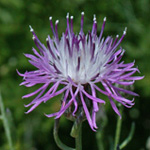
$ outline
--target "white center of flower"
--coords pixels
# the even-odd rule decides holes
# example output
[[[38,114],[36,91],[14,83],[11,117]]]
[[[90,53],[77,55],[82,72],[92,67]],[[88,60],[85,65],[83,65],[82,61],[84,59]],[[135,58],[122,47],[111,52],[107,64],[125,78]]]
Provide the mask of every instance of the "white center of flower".
[[[106,55],[107,44],[103,44],[103,40],[99,43],[97,37],[96,40],[94,42],[95,46],[94,48],[93,55],[91,51],[90,40],[88,40],[88,36],[84,37],[86,38],[84,44],[80,41],[79,44],[79,48],[77,49],[75,43],[70,49],[72,50],[69,50],[68,46],[66,46],[65,39],[64,35],[63,35],[58,45],[56,45],[57,51],[58,49],[59,58],[55,60],[53,60],[53,62],[57,68],[61,73],[60,76],[65,78],[66,80],[68,77],[69,76],[74,82],[78,83],[85,84],[89,82],[95,78],[96,77],[101,76],[101,78],[104,74],[106,69],[105,65],[108,61],[110,58],[110,54],[108,54]],[[68,41],[71,42],[68,44],[72,45],[72,40]],[[68,52],[71,51],[70,53]]]

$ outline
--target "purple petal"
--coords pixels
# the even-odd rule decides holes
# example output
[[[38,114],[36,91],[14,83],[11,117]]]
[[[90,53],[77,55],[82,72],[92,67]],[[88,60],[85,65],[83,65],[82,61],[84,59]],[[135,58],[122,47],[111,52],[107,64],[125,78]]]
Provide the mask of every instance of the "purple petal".
[[[25,113],[27,114],[34,110],[41,102],[42,104],[42,101],[40,101],[36,103]]]
[[[95,131],[94,127],[93,129],[93,124],[92,120],[90,116],[90,114],[88,110],[84,100],[83,97],[81,90],[80,92],[80,96],[83,107],[85,113],[89,124],[92,130]]]
[[[113,109],[120,117],[121,120],[121,115],[117,107],[116,106],[116,105],[111,98],[110,96],[109,98],[110,102]]]
[[[134,96],[140,96],[136,93],[131,91],[121,88],[113,86],[113,88],[117,90]]]
[[[45,89],[45,87],[46,87],[50,84],[48,83],[47,85],[47,83],[42,86],[42,87],[35,91],[29,94],[23,96],[22,98],[27,98],[32,96],[36,94],[43,89]]]

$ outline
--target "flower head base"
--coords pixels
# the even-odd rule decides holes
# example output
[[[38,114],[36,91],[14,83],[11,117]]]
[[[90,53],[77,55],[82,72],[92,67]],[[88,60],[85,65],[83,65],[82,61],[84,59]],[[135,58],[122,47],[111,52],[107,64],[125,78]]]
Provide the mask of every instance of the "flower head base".
[[[102,36],[105,27],[106,17],[104,19],[100,34],[98,37],[97,32],[97,24],[96,17],[94,14],[92,31],[85,35],[83,31],[84,14],[82,11],[81,16],[81,28],[79,34],[75,34],[73,31],[73,16],[71,16],[69,20],[69,14],[67,14],[67,28],[65,34],[64,32],[59,40],[57,27],[59,22],[58,19],[55,23],[55,26],[53,26],[52,17],[49,18],[51,28],[53,33],[53,37],[48,36],[46,40],[47,46],[41,43],[31,26],[30,25],[30,30],[33,35],[33,39],[37,48],[38,48],[39,52],[34,48],[33,49],[34,55],[29,54],[25,54],[26,57],[30,58],[29,62],[37,68],[37,70],[33,71],[26,72],[22,74],[18,72],[20,76],[23,76],[24,81],[20,84],[29,87],[33,86],[37,84],[43,84],[41,87],[32,93],[23,96],[23,98],[27,98],[37,94],[37,97],[30,103],[25,107],[32,106],[27,113],[28,113],[35,109],[39,104],[43,102],[45,103],[53,97],[63,93],[64,95],[61,106],[60,111],[46,116],[51,117],[55,116],[56,119],[60,117],[64,114],[69,107],[74,106],[72,111],[72,115],[76,116],[79,108],[79,104],[82,105],[83,111],[85,115],[92,130],[94,130],[97,128],[96,123],[96,114],[99,110],[99,104],[105,104],[105,101],[101,99],[96,96],[96,91],[108,96],[112,107],[116,113],[120,116],[119,112],[114,101],[114,100],[129,108],[134,105],[133,101],[125,98],[118,93],[123,92],[135,96],[139,95],[138,94],[120,87],[114,85],[122,85],[127,86],[133,84],[135,80],[139,80],[144,77],[131,76],[139,69],[133,68],[134,62],[126,64],[121,60],[124,53],[123,49],[118,47],[122,41],[126,33],[126,28],[119,40],[118,34],[114,40],[110,35],[105,40]],[[85,100],[86,97],[91,104],[91,108],[89,109]],[[103,88],[98,87],[95,83],[101,83]],[[63,89],[58,89],[59,85],[63,85]],[[86,87],[90,88],[90,93]],[[50,83],[53,85],[49,88]]]

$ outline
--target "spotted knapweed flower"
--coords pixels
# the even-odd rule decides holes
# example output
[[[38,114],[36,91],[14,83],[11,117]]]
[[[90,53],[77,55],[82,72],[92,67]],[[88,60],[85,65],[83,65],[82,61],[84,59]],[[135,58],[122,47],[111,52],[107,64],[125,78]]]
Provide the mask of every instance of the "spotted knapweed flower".
[[[114,101],[118,102],[125,106],[129,108],[134,105],[134,99],[130,100],[122,96],[120,93],[121,92],[135,96],[139,95],[124,88],[119,87],[118,85],[128,86],[133,84],[135,80],[139,80],[144,77],[132,76],[135,72],[140,71],[136,68],[133,68],[134,62],[129,63],[125,64],[121,59],[125,51],[120,47],[118,48],[123,39],[126,34],[126,28],[120,39],[118,34],[114,40],[111,35],[106,38],[102,38],[103,31],[105,26],[106,18],[104,19],[101,30],[99,36],[97,34],[97,22],[94,14],[93,22],[92,31],[84,35],[83,26],[84,18],[84,14],[82,11],[81,16],[81,28],[79,33],[75,34],[73,30],[73,15],[69,19],[69,14],[67,14],[67,27],[65,33],[62,33],[62,37],[59,39],[58,32],[58,19],[55,23],[55,26],[53,26],[52,17],[49,18],[50,22],[50,26],[53,33],[53,37],[48,36],[46,40],[47,46],[41,43],[31,26],[30,25],[30,30],[33,35],[33,39],[38,50],[38,52],[34,47],[33,50],[34,55],[30,54],[26,54],[24,55],[30,59],[29,61],[32,65],[36,67],[36,71],[27,71],[23,74],[18,72],[20,76],[22,76],[24,81],[20,84],[27,87],[31,87],[37,84],[42,84],[42,86],[38,89],[32,93],[23,96],[23,98],[27,98],[33,96],[37,94],[33,101],[25,107],[32,106],[27,112],[28,113],[35,109],[37,106],[43,102],[46,102],[52,98],[60,94],[64,95],[62,100],[61,107],[59,111],[45,116],[50,117],[55,117],[55,119],[59,118],[63,114],[71,107],[73,108],[72,112],[72,116],[76,117],[79,107],[81,107],[92,130],[94,130],[97,128],[96,123],[96,114],[99,110],[99,104],[105,104],[105,100],[97,97],[96,92],[99,92],[107,96],[114,111],[121,117],[118,109]],[[102,84],[98,87],[97,83]],[[88,106],[87,101],[91,104]]]

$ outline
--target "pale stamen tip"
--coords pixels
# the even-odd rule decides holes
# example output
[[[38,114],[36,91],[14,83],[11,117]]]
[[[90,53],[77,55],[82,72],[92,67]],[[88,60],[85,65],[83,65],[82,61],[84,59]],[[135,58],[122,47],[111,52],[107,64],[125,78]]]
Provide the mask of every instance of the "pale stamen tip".
[[[98,21],[94,20],[94,23],[97,24],[97,22]]]
[[[106,17],[104,17],[104,21],[106,21]]]
[[[70,19],[73,19],[75,17],[71,16]]]
[[[69,14],[68,12],[66,18],[68,19],[69,18]]]
[[[81,15],[84,15],[84,12],[81,12]]]
[[[52,20],[52,16],[51,17],[50,15],[49,20]]]
[[[46,41],[48,41],[48,38],[46,38]]]
[[[123,32],[124,35],[126,35],[127,29],[127,27],[125,27],[125,30]]]
[[[33,32],[34,31],[31,25],[29,25],[30,31],[31,32]]]
[[[116,38],[119,38],[119,35],[116,35]]]
[[[94,23],[96,20],[96,18],[93,18]]]
[[[59,20],[56,20],[55,24],[57,25],[59,22]]]
[[[94,13],[93,20],[94,21],[96,21],[96,15]]]
[[[32,39],[35,40],[35,36],[33,36]]]

